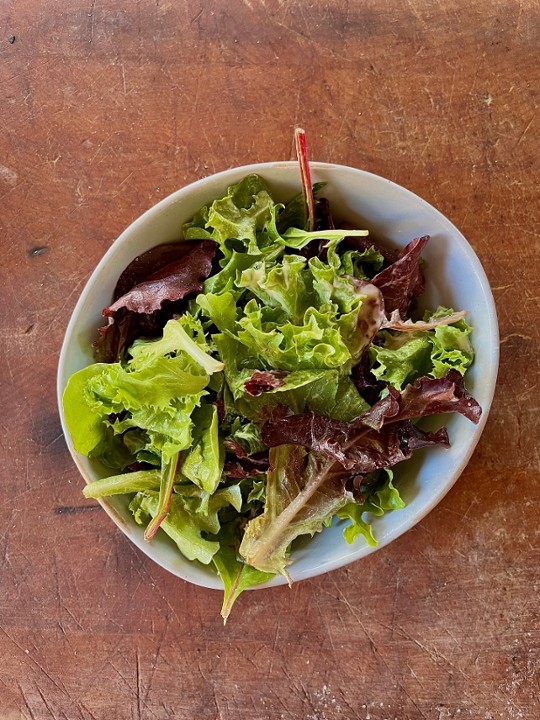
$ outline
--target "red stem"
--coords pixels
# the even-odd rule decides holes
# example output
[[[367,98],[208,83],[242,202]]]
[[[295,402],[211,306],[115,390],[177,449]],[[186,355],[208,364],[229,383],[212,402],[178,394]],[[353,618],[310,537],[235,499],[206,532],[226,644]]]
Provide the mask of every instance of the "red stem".
[[[300,167],[301,178],[306,212],[306,230],[311,233],[315,227],[315,203],[313,191],[307,151],[307,147],[305,131],[301,128],[295,128],[295,142],[297,155]]]

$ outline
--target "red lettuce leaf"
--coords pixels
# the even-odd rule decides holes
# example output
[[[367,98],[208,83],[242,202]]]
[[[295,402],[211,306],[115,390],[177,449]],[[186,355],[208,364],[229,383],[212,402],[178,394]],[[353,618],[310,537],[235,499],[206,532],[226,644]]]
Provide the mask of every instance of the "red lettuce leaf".
[[[264,461],[261,459],[255,459],[252,457],[246,457],[241,459],[226,461],[224,467],[224,474],[233,479],[241,479],[246,477],[250,477],[254,475],[265,475],[269,468],[268,456]]]
[[[212,262],[217,247],[214,242],[206,240],[195,244],[180,242],[172,245],[158,246],[135,259],[121,275],[114,293],[115,302],[102,312],[108,319],[108,324],[100,328],[98,338],[94,344],[95,359],[99,362],[116,362],[125,350],[138,337],[154,337],[158,335],[168,320],[182,311],[182,301],[185,297],[202,289],[203,282],[212,270]]]
[[[372,430],[365,432],[360,432],[349,440],[346,456],[355,474],[363,474],[390,467],[410,458],[415,450],[426,446],[437,445],[449,446],[449,441],[446,429],[442,428],[436,432],[425,432],[416,427],[409,421],[401,421],[382,427],[380,431]]]
[[[128,347],[139,337],[153,338],[158,336],[164,324],[160,322],[156,314],[133,313],[122,307],[116,314],[114,320],[109,318],[109,324],[98,328],[98,337],[94,344],[94,354],[96,362],[112,363],[119,359],[124,349]]]
[[[210,273],[212,268],[212,261],[218,246],[212,241],[204,240],[182,256],[151,274],[147,279],[137,284],[102,312],[105,316],[113,317],[120,308],[125,308],[134,312],[148,314],[160,309],[165,301],[174,302],[192,293],[201,291],[203,283]]]
[[[356,427],[367,426],[377,431],[381,429],[383,425],[394,421],[398,419],[409,419],[409,417],[405,418],[398,418],[400,407],[400,392],[391,386],[388,386],[388,394],[384,397],[376,402],[368,411],[351,422]],[[422,417],[422,408],[419,408],[419,413],[416,417]]]
[[[330,204],[327,198],[321,197],[318,201],[316,207],[316,218],[315,229],[319,231],[322,230],[331,230],[335,229],[335,226],[330,207]]]
[[[408,385],[401,394],[400,401],[400,408],[395,420],[408,419],[423,416],[453,412],[457,412],[463,415],[475,424],[479,422],[482,412],[482,408],[472,395],[465,389],[463,376],[456,370],[451,370],[443,378],[435,379],[423,377]]]
[[[352,468],[352,463],[348,459],[343,448],[349,436],[351,428],[349,423],[327,418],[312,412],[304,413],[266,421],[261,430],[261,440],[270,447],[274,447],[285,444],[301,445],[338,461],[345,467]]]
[[[397,260],[374,277],[371,282],[381,290],[385,303],[385,312],[390,313],[396,310],[404,317],[413,300],[420,295],[424,288],[424,278],[420,264],[421,253],[429,240],[429,235],[413,239],[401,252]]]
[[[149,278],[152,275],[166,266],[179,260],[193,249],[200,242],[196,241],[183,241],[180,242],[164,244],[156,246],[136,257],[124,270],[121,274],[117,282],[113,296],[113,302],[115,302],[127,293],[133,288]]]
[[[265,474],[269,468],[269,463],[268,450],[249,456],[242,446],[236,441],[230,438],[226,438],[223,442],[225,448],[227,452],[236,458],[233,460],[227,460],[224,467],[225,474],[232,478],[240,479],[246,477],[258,474]]]
[[[482,413],[481,405],[465,390],[463,377],[457,370],[451,370],[442,378],[433,379],[425,376],[408,385],[400,394],[395,388],[389,387],[389,394],[356,420],[352,424],[363,424],[376,429],[387,423],[445,413],[458,412],[474,423],[478,423]]]
[[[335,421],[310,413],[285,418],[278,424],[266,423],[261,432],[262,440],[271,447],[286,444],[301,445],[322,455],[338,463],[340,467],[339,474],[345,478],[369,473],[384,468],[390,467],[411,457],[414,450],[421,447],[438,444],[449,446],[448,437],[445,427],[435,433],[421,431],[408,420],[392,423],[377,430],[366,427],[361,429],[350,424]]]
[[[289,374],[288,371],[263,371],[255,370],[252,375],[244,384],[244,388],[247,393],[253,397],[257,397],[276,388],[282,387],[284,384],[284,378]]]
[[[411,456],[413,450],[426,445],[437,444],[448,445],[448,436],[444,428],[434,433],[427,433],[413,426],[409,419],[450,412],[458,412],[477,424],[481,413],[481,407],[464,388],[461,374],[451,370],[445,378],[435,379],[424,377],[411,384],[401,394],[393,388],[367,412],[349,423],[332,420],[311,412],[266,421],[261,430],[261,437],[264,443],[270,447],[286,444],[301,445],[336,461],[346,470],[359,474],[364,474],[383,467],[389,467]]]
[[[351,379],[362,397],[367,402],[371,405],[374,405],[380,397],[381,393],[387,386],[383,381],[378,380],[371,371],[370,367],[371,361],[369,356],[369,352],[365,351],[362,356],[359,363],[351,370]]]

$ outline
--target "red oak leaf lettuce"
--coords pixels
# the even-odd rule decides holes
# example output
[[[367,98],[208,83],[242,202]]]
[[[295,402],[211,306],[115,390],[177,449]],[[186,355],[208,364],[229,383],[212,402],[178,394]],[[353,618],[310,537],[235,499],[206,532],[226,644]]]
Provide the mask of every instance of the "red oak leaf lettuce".
[[[403,317],[409,308],[412,300],[419,296],[424,288],[424,278],[420,264],[421,253],[429,240],[429,235],[413,239],[401,252],[397,260],[374,277],[372,283],[378,287],[383,294],[386,312],[391,313],[397,309]]]

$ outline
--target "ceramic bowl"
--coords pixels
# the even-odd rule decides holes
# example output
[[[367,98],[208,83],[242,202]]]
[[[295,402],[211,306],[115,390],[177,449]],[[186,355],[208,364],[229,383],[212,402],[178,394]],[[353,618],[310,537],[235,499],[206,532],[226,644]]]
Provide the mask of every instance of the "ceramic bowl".
[[[476,353],[475,363],[467,375],[467,387],[483,408],[482,418],[477,426],[458,414],[444,418],[452,444],[450,448],[429,448],[418,452],[413,459],[396,469],[400,490],[407,504],[405,508],[372,520],[378,547],[369,547],[361,537],[349,546],[342,536],[342,522],[325,529],[308,542],[301,542],[293,553],[289,573],[294,582],[341,567],[385,546],[411,528],[439,503],[460,476],[477,445],[486,422],[494,391],[498,366],[498,329],[494,302],[487,278],[477,256],[465,238],[447,218],[418,196],[388,180],[370,173],[344,166],[313,162],[311,168],[313,182],[327,182],[324,194],[330,201],[334,216],[366,228],[379,238],[386,238],[390,245],[401,247],[417,236],[428,234],[432,237],[423,254],[426,264],[426,291],[421,301],[428,308],[439,304],[469,311],[468,321],[475,327],[472,338]],[[301,190],[297,162],[272,162],[235,168],[207,177],[179,190],[152,207],[127,228],[111,246],[91,276],[77,303],[67,329],[60,357],[58,376],[58,395],[63,428],[71,454],[86,483],[100,476],[100,467],[75,452],[62,415],[61,396],[69,375],[93,362],[91,344],[102,321],[101,309],[110,304],[114,287],[120,274],[133,258],[156,245],[178,239],[184,222],[190,219],[201,206],[223,195],[227,187],[250,173],[258,173],[267,181],[276,200],[288,200]],[[164,534],[160,531],[150,544],[143,539],[143,529],[133,521],[126,498],[118,497],[100,502],[104,509],[127,537],[142,551],[160,565],[184,580],[211,588],[221,588],[221,581],[212,569],[186,560]],[[262,587],[282,584],[286,581],[280,575]]]

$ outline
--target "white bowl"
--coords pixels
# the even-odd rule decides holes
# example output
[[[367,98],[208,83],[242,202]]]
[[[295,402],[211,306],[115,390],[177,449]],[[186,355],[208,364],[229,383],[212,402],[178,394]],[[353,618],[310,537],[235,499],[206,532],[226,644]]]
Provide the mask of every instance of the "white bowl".
[[[327,183],[323,193],[330,201],[334,216],[367,228],[380,238],[402,248],[414,237],[429,234],[431,239],[425,250],[427,286],[422,301],[427,308],[443,304],[456,310],[467,309],[474,331],[472,338],[476,353],[474,365],[467,374],[467,386],[484,410],[478,426],[456,413],[445,418],[451,441],[451,448],[430,448],[421,451],[399,468],[399,487],[408,506],[373,519],[373,529],[379,544],[376,548],[369,547],[361,537],[349,546],[342,536],[343,523],[334,524],[294,550],[289,572],[293,581],[312,577],[345,565],[383,547],[412,527],[437,505],[462,473],[478,442],[487,419],[496,383],[499,343],[495,306],[487,278],[473,249],[449,220],[418,196],[388,180],[364,171],[343,166],[314,162],[310,165],[313,182],[323,181]],[[301,189],[297,162],[272,162],[235,168],[205,178],[177,191],[154,206],[128,227],[112,245],[91,276],[75,308],[67,329],[60,357],[58,373],[58,398],[63,429],[70,452],[86,483],[101,476],[98,466],[75,452],[63,417],[61,397],[69,375],[93,362],[91,345],[102,322],[101,310],[110,304],[114,287],[120,274],[133,258],[156,245],[178,239],[184,222],[188,221],[201,206],[223,195],[227,187],[250,173],[259,173],[268,183],[276,200],[288,200]],[[150,544],[143,539],[143,529],[134,522],[124,496],[101,501],[102,506],[126,536],[147,555],[163,567],[184,580],[207,587],[220,588],[222,583],[212,569],[186,560],[171,541],[160,531]],[[263,587],[283,584],[286,579],[278,575]]]

